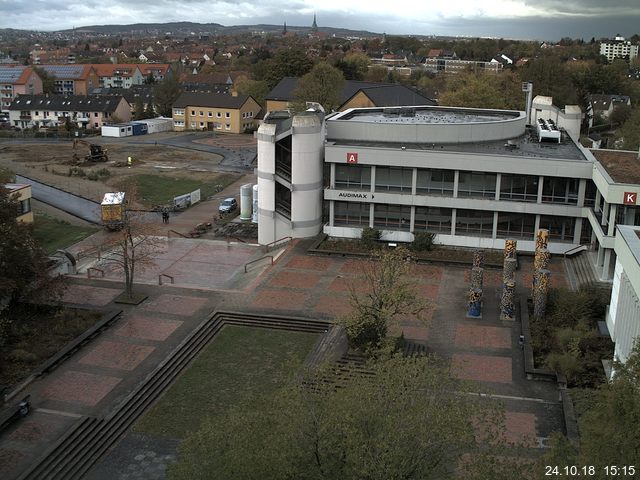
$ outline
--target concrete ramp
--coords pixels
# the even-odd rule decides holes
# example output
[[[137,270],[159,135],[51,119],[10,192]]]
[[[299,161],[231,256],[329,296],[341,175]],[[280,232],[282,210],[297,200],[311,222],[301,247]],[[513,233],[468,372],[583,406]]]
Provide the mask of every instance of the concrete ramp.
[[[48,204],[89,222],[96,224],[100,224],[100,204],[91,200],[87,199],[22,175],[16,175],[16,182],[32,185],[32,195],[35,199]]]

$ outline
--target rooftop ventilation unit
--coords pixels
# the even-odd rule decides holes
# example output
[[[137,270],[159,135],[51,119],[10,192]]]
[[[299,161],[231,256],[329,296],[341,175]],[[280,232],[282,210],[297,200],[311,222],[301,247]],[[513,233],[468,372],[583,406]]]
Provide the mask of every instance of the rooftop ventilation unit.
[[[557,143],[561,143],[561,133],[555,124],[552,119],[546,120],[538,118],[537,123],[538,142],[549,141],[554,141]]]

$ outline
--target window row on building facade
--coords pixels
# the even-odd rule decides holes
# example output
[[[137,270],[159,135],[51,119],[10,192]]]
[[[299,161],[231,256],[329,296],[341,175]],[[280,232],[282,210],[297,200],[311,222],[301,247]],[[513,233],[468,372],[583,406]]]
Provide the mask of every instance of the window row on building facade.
[[[334,201],[333,225],[363,228],[371,225],[376,229],[420,232],[424,231],[438,234],[481,237],[510,238],[529,240],[535,239],[536,220],[539,228],[549,229],[550,239],[560,242],[573,243],[577,220],[573,217],[528,214],[516,212],[497,212],[481,210],[439,207],[423,207],[417,206]],[[586,230],[579,233],[583,240],[589,241],[591,232]],[[412,226],[412,209],[414,209]]]
[[[522,202],[577,205],[580,179],[573,178],[526,175],[500,174],[484,172],[464,171],[377,166],[373,175],[373,167],[335,164],[335,189],[360,190],[378,192],[392,192],[404,194],[431,195],[454,197],[469,197]],[[596,187],[590,179],[586,184],[584,205],[593,206],[596,195]],[[376,179],[372,189],[372,177]],[[414,191],[414,170],[416,170]],[[543,185],[540,191],[540,181]],[[456,174],[458,179],[456,186]]]

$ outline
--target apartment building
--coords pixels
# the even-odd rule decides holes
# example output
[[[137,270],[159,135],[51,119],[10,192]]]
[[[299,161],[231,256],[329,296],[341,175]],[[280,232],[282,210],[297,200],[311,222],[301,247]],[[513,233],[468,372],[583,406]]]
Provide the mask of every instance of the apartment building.
[[[35,71],[31,67],[14,65],[0,65],[0,112],[8,112],[12,101],[19,95],[27,94],[31,95],[36,94],[40,94],[43,90],[42,81]]]
[[[90,90],[100,86],[100,80],[93,66],[88,64],[86,65],[75,64],[69,65],[59,65],[48,64],[38,66],[54,78],[54,93],[62,95],[87,95]]]
[[[88,128],[97,129],[108,123],[115,123],[115,120],[127,122],[131,120],[131,107],[123,97],[72,95],[22,95],[13,100],[9,108],[9,121],[12,126],[22,129],[37,127],[54,127],[65,125],[68,121],[78,128]]]
[[[617,58],[624,58],[631,61],[638,56],[639,48],[639,44],[633,44],[629,41],[626,41],[624,37],[618,35],[614,39],[601,42],[600,47],[600,54],[606,56],[610,62]]]
[[[3,187],[9,191],[10,195],[15,196],[15,200],[17,201],[17,210],[16,217],[17,221],[25,223],[33,223],[34,219],[33,213],[31,207],[32,190],[31,185],[25,184],[18,184],[11,183],[7,184],[0,184]]]
[[[173,104],[172,115],[175,131],[194,130],[201,130],[214,131],[238,134],[255,129],[258,125],[256,118],[261,111],[261,107],[251,96],[241,95],[236,96],[223,94],[188,92],[183,92]]]

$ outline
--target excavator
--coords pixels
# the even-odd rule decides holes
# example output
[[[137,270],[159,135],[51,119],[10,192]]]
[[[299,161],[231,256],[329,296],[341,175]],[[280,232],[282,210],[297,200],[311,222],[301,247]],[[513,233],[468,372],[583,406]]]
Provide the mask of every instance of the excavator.
[[[103,162],[108,162],[107,149],[100,145],[96,144],[92,144],[86,141],[79,139],[73,139],[73,147],[74,151],[73,158],[74,162],[80,163],[81,159],[77,152],[78,145],[86,145],[89,149],[90,153],[84,157],[84,161]]]

